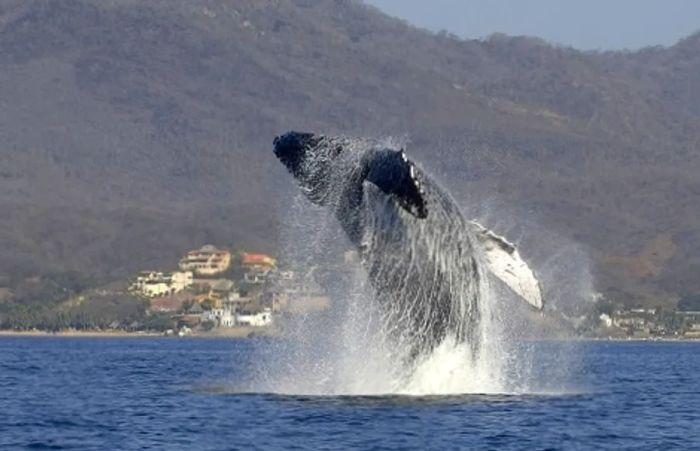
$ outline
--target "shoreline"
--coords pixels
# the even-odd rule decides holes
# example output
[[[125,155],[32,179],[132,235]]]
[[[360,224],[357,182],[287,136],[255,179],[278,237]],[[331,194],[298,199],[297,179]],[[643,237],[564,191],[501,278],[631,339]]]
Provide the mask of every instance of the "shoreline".
[[[108,337],[118,338],[141,337],[160,337],[165,335],[161,333],[149,332],[104,331],[60,331],[56,332],[36,330],[27,331],[5,330],[0,330],[0,337],[69,337],[99,338]]]
[[[585,337],[573,339],[577,341],[603,341],[626,342],[700,342],[700,337],[687,336],[671,337],[662,337],[650,336],[648,337]]]
[[[8,330],[0,330],[0,337],[38,337],[93,338],[220,338],[229,338],[244,339],[264,337],[279,337],[274,329],[244,326],[235,328],[222,328],[200,333],[193,333],[181,336],[177,335],[167,335],[163,332],[130,332],[118,330],[98,331],[82,331],[68,330],[55,332],[35,330],[26,331]],[[552,338],[544,337],[528,341],[590,342],[687,342],[700,343],[700,337],[684,337],[582,337]]]
[[[275,331],[268,328],[260,328],[244,326],[238,328],[216,329],[208,332],[194,333],[183,335],[168,335],[164,332],[146,332],[142,331],[132,332],[117,330],[95,331],[88,331],[66,330],[56,332],[36,330],[21,331],[15,330],[0,330],[0,339],[4,337],[34,337],[97,338],[208,338],[245,338],[268,337],[276,336]]]

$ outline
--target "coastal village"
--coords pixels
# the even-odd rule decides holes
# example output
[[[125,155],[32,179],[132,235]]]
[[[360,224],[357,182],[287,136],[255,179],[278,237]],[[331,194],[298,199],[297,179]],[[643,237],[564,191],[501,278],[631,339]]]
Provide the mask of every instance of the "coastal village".
[[[176,327],[165,331],[166,335],[188,335],[200,333],[241,336],[271,334],[276,317],[323,310],[331,304],[328,295],[315,279],[313,267],[305,269],[280,267],[276,258],[266,254],[243,252],[235,253],[206,244],[200,248],[186,252],[177,264],[178,269],[171,272],[152,270],[139,272],[129,283],[129,293],[147,300],[150,314],[169,315]],[[682,299],[676,310],[642,307],[628,309],[600,298],[592,312],[576,321],[579,335],[598,338],[700,338],[700,299]],[[347,253],[345,263],[357,257]]]
[[[227,250],[208,244],[182,253],[164,268],[148,268],[123,279],[99,286],[66,279],[73,289],[67,290],[49,280],[31,279],[26,282],[27,288],[14,292],[0,289],[0,333],[125,334],[153,334],[173,336],[205,335],[243,337],[278,334],[283,327],[285,318],[297,315],[313,314],[329,308],[333,295],[323,288],[333,287],[333,293],[343,293],[357,288],[357,252],[348,251],[329,261],[303,264],[299,261],[280,262],[275,256],[252,252]],[[700,339],[700,295],[689,295],[675,302],[660,302],[656,305],[631,305],[622,303],[598,293],[574,316],[546,308],[543,315],[533,315],[531,319],[548,337],[596,339]],[[27,303],[22,298],[27,295],[46,300],[45,304]]]
[[[133,295],[147,299],[150,314],[168,315],[178,327],[164,331],[166,335],[188,335],[204,332],[225,335],[243,335],[268,334],[271,330],[276,316],[288,314],[299,314],[322,310],[328,307],[329,299],[323,289],[315,281],[313,275],[314,268],[303,270],[279,267],[276,257],[264,254],[243,252],[234,253],[208,244],[198,249],[186,252],[179,261],[177,270],[170,272],[155,270],[140,271],[130,282],[128,290]]]
[[[700,339],[700,296],[690,296],[679,301],[675,309],[670,309],[658,307],[639,307],[627,308],[604,301],[598,302],[592,312],[580,321],[578,329],[579,335],[590,338],[645,339]]]

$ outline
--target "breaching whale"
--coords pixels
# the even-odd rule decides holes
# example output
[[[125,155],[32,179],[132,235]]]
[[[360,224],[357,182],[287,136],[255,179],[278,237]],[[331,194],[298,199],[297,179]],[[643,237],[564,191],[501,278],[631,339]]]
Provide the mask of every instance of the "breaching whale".
[[[474,221],[466,220],[455,202],[444,189],[408,158],[404,151],[387,148],[372,140],[318,135],[310,133],[290,132],[273,139],[274,153],[294,177],[303,193],[312,203],[331,209],[350,241],[358,250],[369,280],[383,311],[383,320],[390,330],[409,346],[412,356],[431,350],[449,336],[460,342],[468,342],[474,351],[480,346],[477,329],[480,319],[480,282],[491,273],[535,308],[541,309],[543,305],[540,287],[535,275],[520,257],[514,245]]]

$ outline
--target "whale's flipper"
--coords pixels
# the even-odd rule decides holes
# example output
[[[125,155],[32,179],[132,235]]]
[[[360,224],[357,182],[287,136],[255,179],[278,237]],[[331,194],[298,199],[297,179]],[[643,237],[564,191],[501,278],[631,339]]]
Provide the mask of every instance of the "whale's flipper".
[[[365,155],[363,162],[366,180],[374,184],[385,193],[394,197],[402,208],[417,217],[423,219],[427,217],[428,211],[418,172],[415,166],[406,156],[403,150],[399,151],[385,149],[372,151]]]
[[[515,246],[504,238],[487,229],[475,221],[471,221],[478,240],[482,247],[486,262],[492,274],[504,283],[512,290],[536,309],[543,309],[543,300],[540,285],[533,271],[520,256]]]

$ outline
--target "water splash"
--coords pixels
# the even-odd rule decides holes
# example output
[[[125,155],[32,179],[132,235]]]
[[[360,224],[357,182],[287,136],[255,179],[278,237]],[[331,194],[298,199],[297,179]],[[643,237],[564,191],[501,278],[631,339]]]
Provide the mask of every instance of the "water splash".
[[[462,322],[453,330],[469,327],[467,340],[452,333],[440,338],[438,345],[415,355],[412,334],[403,332],[413,324],[403,321],[404,310],[392,311],[392,306],[380,299],[367,279],[366,262],[364,266],[356,262],[345,262],[339,269],[346,277],[343,283],[327,283],[325,287],[332,301],[328,310],[278,320],[281,339],[257,343],[254,375],[246,391],[266,392],[295,395],[439,395],[472,393],[493,394],[524,393],[541,390],[544,385],[533,383],[539,373],[532,348],[518,339],[510,328],[518,322],[513,318],[521,315],[509,295],[492,286],[481,272],[469,273],[460,280],[434,280],[458,289],[460,314],[455,316]],[[310,188],[301,186],[306,196],[297,195],[286,214],[281,260],[302,267],[333,265],[344,250],[353,247],[328,206],[338,202],[349,166],[356,165],[359,152],[346,152],[344,165],[329,178],[329,159],[321,159],[300,170],[315,179],[322,170],[325,183]],[[365,194],[371,198],[362,245],[369,257],[390,258],[395,255],[376,255],[388,250],[372,241],[383,233],[395,233],[396,214],[408,214],[389,205],[390,199],[369,186]],[[425,249],[441,265],[462,264],[443,256],[455,243],[447,236],[428,228],[436,224],[420,223],[398,241],[415,246],[425,245],[424,236],[432,237]],[[415,292],[405,292],[410,306],[417,308],[430,301],[420,289]],[[387,276],[390,282],[416,286],[411,280],[398,280]],[[366,146],[365,142],[344,142],[345,148]],[[481,257],[477,248],[470,250],[477,264]],[[325,207],[312,206],[306,198],[314,199]],[[411,260],[402,264],[419,265],[420,261]],[[432,324],[417,324],[427,330]],[[397,238],[383,236],[384,241]],[[449,221],[447,216],[439,220]]]

